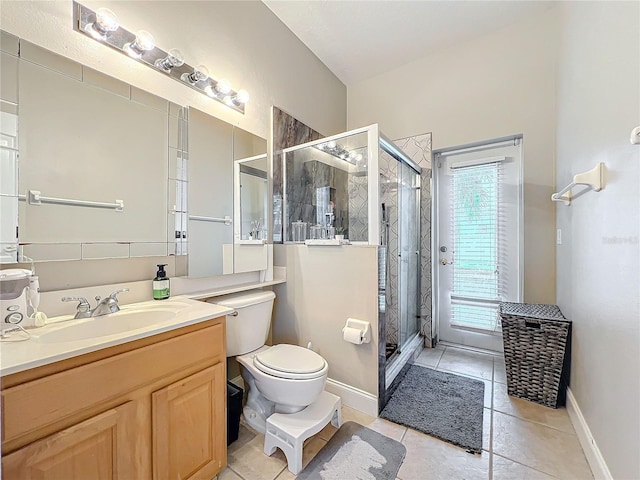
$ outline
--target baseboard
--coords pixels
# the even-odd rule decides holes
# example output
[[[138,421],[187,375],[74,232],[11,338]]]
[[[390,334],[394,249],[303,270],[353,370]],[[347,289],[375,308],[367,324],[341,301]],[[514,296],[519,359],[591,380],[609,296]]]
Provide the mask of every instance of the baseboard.
[[[328,377],[325,388],[328,392],[339,396],[342,401],[342,405],[344,405],[374,417],[377,417],[378,413],[378,400],[376,396],[364,391],[332,379]]]
[[[614,480],[599,449],[591,433],[587,423],[571,390],[567,387],[566,404],[567,411],[581,445],[594,476],[595,480]]]

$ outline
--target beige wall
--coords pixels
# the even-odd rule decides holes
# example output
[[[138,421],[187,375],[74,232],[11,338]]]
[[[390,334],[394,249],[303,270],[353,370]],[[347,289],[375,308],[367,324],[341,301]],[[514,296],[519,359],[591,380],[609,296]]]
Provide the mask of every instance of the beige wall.
[[[640,146],[630,145],[629,138],[631,128],[640,125],[640,4],[636,2],[571,2],[564,5],[560,49],[558,95],[557,185],[560,189],[570,182],[573,175],[593,168],[600,160],[606,164],[605,189],[598,193],[591,192],[579,198],[569,207],[559,204],[557,208],[558,226],[562,231],[562,244],[557,247],[557,301],[565,315],[573,321],[573,349],[570,387],[613,478],[640,479],[640,279]]]
[[[274,245],[274,264],[287,267],[287,283],[275,286],[273,291],[277,294],[272,334],[274,343],[288,343],[306,346],[310,340],[313,345],[313,350],[322,355],[329,364],[329,378],[365,391],[376,397],[378,393],[378,350],[377,333],[378,329],[377,290],[377,247],[358,246],[334,247],[309,247],[302,245]],[[349,317],[370,321],[374,339],[368,344],[356,345],[343,341],[341,331]]]
[[[346,123],[346,88],[324,64],[278,20],[262,2],[186,1],[144,2],[122,1],[82,1],[91,8],[110,7],[118,16],[121,24],[131,30],[146,29],[154,35],[157,45],[166,50],[176,47],[182,49],[189,64],[207,64],[214,77],[227,79],[234,88],[245,88],[252,95],[244,116],[211,99],[72,30],[72,5],[70,0],[38,1],[14,1],[0,0],[0,28],[45,48],[181,105],[189,105],[265,138],[269,135],[271,105],[277,105],[319,130],[330,134],[345,130]],[[81,262],[52,263],[39,269],[44,289],[61,289],[72,285],[76,286],[123,282],[151,278],[155,270],[153,263],[173,263],[172,258],[148,261],[139,259],[118,261],[114,269],[110,260],[96,262],[110,265],[103,268],[94,262],[86,266]]]
[[[117,14],[121,24],[131,30],[145,29],[153,34],[158,45],[163,49],[180,48],[191,65],[205,63],[215,78],[226,78],[234,88],[246,88],[251,97],[244,116],[211,99],[76,32],[72,28],[72,8],[70,0],[38,1],[2,0],[0,28],[43,47],[179,104],[192,106],[265,138],[269,132],[269,108],[274,104],[292,113],[321,131],[336,132],[344,129],[346,114],[346,91],[344,86],[320,60],[263,4],[258,1],[237,2],[215,1],[137,1],[91,0],[80,2],[91,8],[109,7]],[[311,94],[322,91],[322,96]]]
[[[555,303],[555,210],[548,197],[553,193],[556,115],[555,108],[557,29],[558,8],[544,14],[487,35],[428,56],[371,79],[348,86],[348,127],[352,128],[378,122],[382,131],[390,138],[400,138],[432,131],[433,150],[522,133],[524,137],[524,236],[525,244],[524,267],[524,292],[526,302]]]

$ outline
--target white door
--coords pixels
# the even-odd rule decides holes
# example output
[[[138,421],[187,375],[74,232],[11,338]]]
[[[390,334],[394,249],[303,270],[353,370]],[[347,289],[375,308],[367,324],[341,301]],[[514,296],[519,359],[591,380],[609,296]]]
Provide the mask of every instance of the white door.
[[[436,305],[437,335],[439,340],[502,352],[502,341],[498,310],[499,301],[521,302],[521,228],[522,204],[521,159],[521,137],[510,140],[475,147],[436,153],[434,169],[437,194],[436,266],[435,270],[438,293]]]

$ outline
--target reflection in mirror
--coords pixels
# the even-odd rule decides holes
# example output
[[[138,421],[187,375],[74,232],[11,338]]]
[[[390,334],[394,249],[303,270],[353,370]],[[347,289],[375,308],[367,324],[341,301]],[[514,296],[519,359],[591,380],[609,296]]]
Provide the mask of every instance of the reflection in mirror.
[[[235,200],[234,211],[234,244],[233,267],[234,273],[257,271],[265,271],[268,267],[268,248],[266,244],[268,236],[267,201],[269,194],[269,183],[267,151],[267,144],[266,140],[241,129],[234,128],[234,196]]]
[[[232,225],[233,203],[233,126],[194,108],[189,108],[189,117],[188,209],[189,215],[187,233],[189,258],[188,263],[188,277],[198,277],[215,276],[233,272],[233,229]]]
[[[176,177],[168,172],[169,157],[182,157],[182,140],[187,130],[182,107],[20,39],[18,48],[10,55],[3,52],[1,60],[2,80],[0,91],[2,95],[0,151],[0,209],[2,214],[0,262],[10,263],[30,257],[37,261],[70,260],[143,256],[163,256],[182,253],[176,247],[176,219],[173,215],[181,204],[168,196],[167,178]]]
[[[168,101],[157,98],[157,104],[138,102],[130,99],[130,86],[95,72],[111,89],[98,88],[87,81],[80,81],[21,59],[19,69],[20,121],[20,192],[41,191],[42,196],[82,201],[82,206],[63,202],[37,205],[29,198],[20,205],[20,242],[29,244],[94,243],[111,243],[112,247],[102,248],[106,257],[128,257],[129,253],[118,242],[153,243],[165,244],[162,253],[166,256],[167,228],[166,224],[168,144]],[[96,207],[92,202],[115,204],[119,198],[124,204],[124,209]],[[113,92],[121,87],[121,95]],[[140,188],[151,184],[153,188]]]
[[[13,263],[17,261],[18,234],[18,192],[17,188],[18,168],[18,157],[17,130],[18,126],[17,107],[2,100],[0,104],[0,263]]]
[[[256,241],[263,244],[267,239],[267,208],[268,190],[267,155],[263,154],[256,157],[250,157],[246,159],[236,160],[236,176],[238,180],[236,184],[239,191],[237,220],[240,231],[237,244],[249,241]]]

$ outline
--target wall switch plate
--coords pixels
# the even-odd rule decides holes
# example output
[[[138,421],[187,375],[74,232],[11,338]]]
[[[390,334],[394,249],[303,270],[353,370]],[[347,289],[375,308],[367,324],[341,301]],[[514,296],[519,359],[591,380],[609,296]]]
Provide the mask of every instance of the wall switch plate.
[[[558,245],[562,245],[562,231],[561,229],[557,229],[556,238],[556,244]]]

